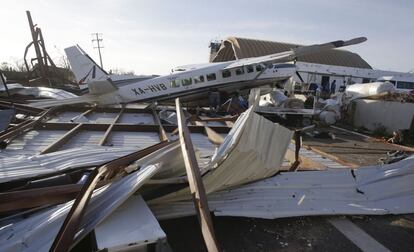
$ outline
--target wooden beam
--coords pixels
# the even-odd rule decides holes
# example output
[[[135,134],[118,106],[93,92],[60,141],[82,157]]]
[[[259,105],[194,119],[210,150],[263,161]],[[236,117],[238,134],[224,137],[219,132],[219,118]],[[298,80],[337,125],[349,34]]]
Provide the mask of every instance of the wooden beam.
[[[360,167],[360,166],[354,163],[351,163],[343,160],[338,157],[331,154],[325,152],[317,148],[303,144],[303,147],[307,148],[309,150],[314,151],[314,152],[319,154],[322,156],[337,162],[345,166],[349,166],[351,168],[356,168]]]
[[[299,157],[300,150],[302,143],[301,135],[301,131],[299,130],[295,130],[294,134],[295,150],[294,160],[295,160],[292,164],[289,170],[290,171],[295,171],[297,170],[299,166],[301,161]]]
[[[119,131],[142,132],[159,132],[159,126],[154,124],[114,124],[112,131]],[[34,128],[37,130],[69,130],[73,128],[73,123],[57,122],[46,122],[38,124]],[[98,131],[106,131],[110,124],[83,123],[83,130]],[[225,134],[229,132],[231,128],[224,126],[209,126],[216,132]],[[191,133],[204,133],[204,126],[190,125],[188,127]],[[176,125],[162,125],[166,132],[173,132],[177,127]]]
[[[69,251],[70,247],[72,244],[76,233],[81,223],[82,218],[94,190],[104,175],[114,169],[118,169],[121,167],[126,167],[131,163],[144,157],[172,143],[173,142],[162,142],[114,160],[109,162],[102,166],[96,168],[92,171],[83,185],[63,223],[50,249],[51,252],[64,251]]]
[[[228,122],[226,121],[235,122],[237,120],[238,116],[222,117],[210,117],[202,116],[198,116],[199,120],[199,121],[214,122]]]
[[[94,111],[96,107],[92,107],[91,109],[87,110],[79,115],[78,115],[73,118],[78,118],[87,116],[89,114]],[[75,122],[75,119],[74,121],[72,117],[71,122]]]
[[[66,185],[50,186],[41,188],[29,189],[24,190],[0,193],[0,213],[43,206],[46,205],[54,205],[69,201],[75,198],[79,192],[82,188],[83,184],[68,184]],[[100,181],[97,186],[98,188],[112,181]]]
[[[116,117],[115,118],[111,124],[110,124],[101,140],[100,140],[99,144],[100,146],[104,146],[108,139],[110,134],[111,133],[114,126],[118,121],[124,112],[125,108],[125,106],[123,106]]]
[[[195,124],[199,126],[203,126],[205,131],[205,135],[208,137],[209,141],[213,143],[213,144],[220,145],[224,142],[224,138],[219,134],[208,126],[203,122],[197,121],[195,121]]]
[[[165,130],[158,115],[157,111],[153,108],[153,115],[154,123],[158,125],[159,127],[159,135],[160,141],[169,141],[168,135],[167,135]]]
[[[56,151],[60,148],[66,143],[75,135],[79,132],[83,125],[81,122],[80,124],[78,124],[69,131],[64,135],[53,143],[40,152],[40,154],[44,154]]]
[[[156,185],[165,184],[179,184],[188,183],[188,181],[187,177],[183,176],[185,177],[176,177],[161,179],[150,179],[145,183],[148,184],[152,184]]]
[[[11,141],[15,138],[27,131],[37,126],[42,123],[43,119],[44,120],[59,108],[57,107],[53,107],[39,114],[37,118],[33,120],[27,120],[15,126],[4,131],[3,132],[0,136],[0,142],[5,142],[7,143]]]
[[[27,105],[14,103],[15,100],[13,98],[13,107],[10,103],[10,102],[2,100],[0,102],[0,107],[5,108],[15,108],[17,112],[25,114],[33,115],[35,116],[42,112],[46,111],[43,109],[32,107]]]
[[[179,98],[175,99],[176,105],[177,117],[179,132],[179,137],[189,184],[190,189],[194,203],[198,218],[200,222],[202,234],[208,251],[218,251],[220,250],[215,236],[213,227],[204,186],[201,177],[200,170],[195,155],[192,142],[190,137],[190,133],[186,123],[184,114],[181,108]]]
[[[300,155],[299,158],[300,163],[298,167],[297,166],[297,170],[326,170],[327,168],[325,165],[319,162],[312,160],[312,159],[305,156]],[[295,156],[295,151],[288,149],[286,153],[284,158],[290,162],[292,164],[296,161]]]
[[[94,111],[94,112],[99,113],[119,113],[122,108],[122,106],[118,106],[120,107],[96,107]],[[141,113],[148,114],[152,113],[152,110],[147,108],[137,108],[125,107],[124,112],[125,113]],[[85,106],[88,108],[92,108],[94,106],[89,106],[87,105],[83,106],[73,105],[69,107],[65,107],[65,111],[68,112],[82,112],[85,110]]]

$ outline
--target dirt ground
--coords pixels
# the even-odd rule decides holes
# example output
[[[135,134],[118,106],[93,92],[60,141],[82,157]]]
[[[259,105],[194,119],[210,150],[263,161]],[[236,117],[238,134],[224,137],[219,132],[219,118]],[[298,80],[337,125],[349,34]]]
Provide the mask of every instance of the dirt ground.
[[[289,218],[271,220],[257,219],[251,218],[217,217],[213,219],[216,235],[222,249],[227,252],[258,251],[362,251],[327,221],[329,217],[311,217]],[[392,251],[414,251],[414,218],[410,216],[359,216],[355,217],[346,217],[366,232],[373,238]],[[188,217],[178,219],[159,222],[167,235],[169,243],[173,251],[207,251],[203,242],[199,225],[196,217]]]

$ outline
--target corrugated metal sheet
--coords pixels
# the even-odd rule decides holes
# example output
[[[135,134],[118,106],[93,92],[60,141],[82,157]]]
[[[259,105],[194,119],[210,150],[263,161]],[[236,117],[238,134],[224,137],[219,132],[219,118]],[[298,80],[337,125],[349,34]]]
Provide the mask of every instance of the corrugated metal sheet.
[[[385,214],[401,214],[414,212],[414,186],[412,182],[414,178],[414,157],[389,165],[362,168],[355,170],[355,177],[350,170],[340,170],[293,172],[283,173],[274,177],[229,190],[214,193],[208,196],[210,210],[214,211],[216,216],[237,216],[263,218],[271,219],[276,218],[299,216],[323,215],[362,214],[376,215]],[[161,205],[152,205],[151,209],[159,219],[184,216],[195,213],[191,200]]]
[[[307,149],[305,148],[301,148],[300,151],[300,156],[302,156],[313,160],[314,161],[321,163],[324,166],[331,169],[337,169],[350,168],[350,167],[343,165],[339,163],[328,158],[326,158],[315,152]],[[295,151],[295,146],[292,142],[289,146],[289,149],[293,151]]]
[[[71,138],[69,142],[64,145],[61,149],[67,149],[80,147],[85,146],[97,146],[104,135],[105,131],[81,131]]]
[[[120,119],[119,123],[138,124],[155,124],[152,114],[136,113],[124,113]]]
[[[205,167],[201,167],[202,171],[207,173],[203,175],[203,182],[207,193],[209,193],[245,183],[265,178],[274,175],[281,167],[285,153],[292,137],[293,132],[258,115],[254,111],[253,106],[239,117],[231,131],[225,139],[210,163]],[[157,199],[153,202],[177,201],[187,199],[190,197],[189,187],[178,191]]]
[[[196,151],[196,155],[198,162],[199,167],[203,167],[207,165],[211,160],[216,150],[217,146],[210,142],[207,136],[203,134],[196,133],[192,133],[191,135],[191,139]]]
[[[92,167],[129,154],[137,150],[136,148],[122,148],[102,147],[96,146],[92,148],[88,147],[76,148],[54,152],[48,154],[25,157],[21,156],[13,157],[5,157],[0,160],[0,183],[25,178],[32,177],[59,172],[60,171],[74,169],[82,167]]]
[[[0,223],[0,250],[5,252],[10,251],[48,251],[74,201],[73,201],[47,209],[34,214],[27,218],[15,219],[7,220]],[[142,169],[108,186],[95,190],[89,203],[79,229],[74,240],[79,240],[92,230],[95,226],[101,222],[132,195],[137,189],[143,185],[146,180],[153,176],[160,167],[159,165],[147,165]]]
[[[160,142],[158,133],[154,132],[125,132],[113,131],[108,142],[113,146],[116,147],[127,147],[144,148],[157,143]]]
[[[165,239],[166,235],[145,202],[140,195],[133,195],[103,222],[94,229],[98,250],[117,251],[128,249],[130,250],[139,248],[146,244],[154,243],[161,239]]]
[[[89,123],[104,124],[111,124],[114,120],[118,114],[119,113],[106,113],[94,112],[92,113],[87,115],[86,118],[88,119]]]
[[[58,131],[43,130],[39,131],[31,131],[16,139],[5,149],[0,151],[0,183],[17,179],[33,177],[59,172],[59,171],[98,165],[130,153],[137,150],[145,148],[160,142],[158,133],[154,132],[123,132],[115,131],[110,134],[109,143],[112,146],[98,146],[99,141],[103,137],[104,131],[82,131],[77,134],[57,152],[53,152],[48,154],[38,155],[41,151],[65,134],[67,131]],[[211,143],[205,135],[194,132],[191,136],[198,154],[197,158],[200,166],[205,165],[210,161],[215,151],[216,146]],[[180,158],[182,152],[178,152]]]
[[[78,117],[83,113],[81,112],[77,112],[65,111],[67,112],[62,112],[58,114],[49,120],[49,122],[73,122],[84,122],[100,124],[111,124],[118,114],[116,113],[94,112],[82,117]],[[126,124],[155,124],[154,122],[153,115],[148,113],[123,113],[117,123]]]
[[[65,112],[61,112],[54,116],[50,119],[49,118],[48,122],[70,122],[70,120],[82,114],[81,112],[63,111]]]
[[[8,145],[6,149],[0,150],[0,158],[3,158],[15,156],[29,156],[37,154],[51,144],[64,135],[68,131],[49,130],[45,131],[41,130],[33,130],[26,133],[15,139]]]
[[[224,40],[217,54],[213,59],[212,62],[220,62],[252,57],[262,56],[287,51],[300,45],[272,41],[258,40],[234,37],[230,37]],[[335,65],[340,66],[373,69],[370,65],[357,54],[344,50],[339,50],[335,49],[333,50],[329,50],[300,57],[298,57],[298,61],[330,65]]]

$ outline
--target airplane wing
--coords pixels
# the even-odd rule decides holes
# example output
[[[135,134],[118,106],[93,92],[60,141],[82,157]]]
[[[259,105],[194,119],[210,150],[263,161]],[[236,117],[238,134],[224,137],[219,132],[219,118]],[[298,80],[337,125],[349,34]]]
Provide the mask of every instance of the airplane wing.
[[[350,45],[358,44],[366,41],[368,39],[364,37],[359,37],[346,41],[340,40],[326,43],[307,46],[303,46],[292,49],[288,51],[279,53],[273,54],[257,57],[242,59],[236,61],[227,66],[225,69],[231,69],[248,65],[259,64],[269,64],[283,62],[292,61],[296,58],[302,56],[330,49],[338,48]]]
[[[119,89],[118,88],[118,87],[114,85],[114,84],[110,78],[103,80],[93,80],[88,83],[89,93],[89,94],[94,95],[100,95],[113,92]]]

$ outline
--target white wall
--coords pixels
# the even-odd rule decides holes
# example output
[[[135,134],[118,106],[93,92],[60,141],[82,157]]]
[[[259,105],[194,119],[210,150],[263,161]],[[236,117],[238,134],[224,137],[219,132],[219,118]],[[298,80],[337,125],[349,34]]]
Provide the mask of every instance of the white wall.
[[[370,130],[374,130],[377,126],[374,124],[381,124],[387,128],[388,133],[391,133],[396,130],[403,129],[409,129],[414,115],[414,103],[406,103],[375,100],[359,99],[352,102],[355,107],[354,112],[352,116],[353,116],[353,123],[355,127],[364,127]]]

